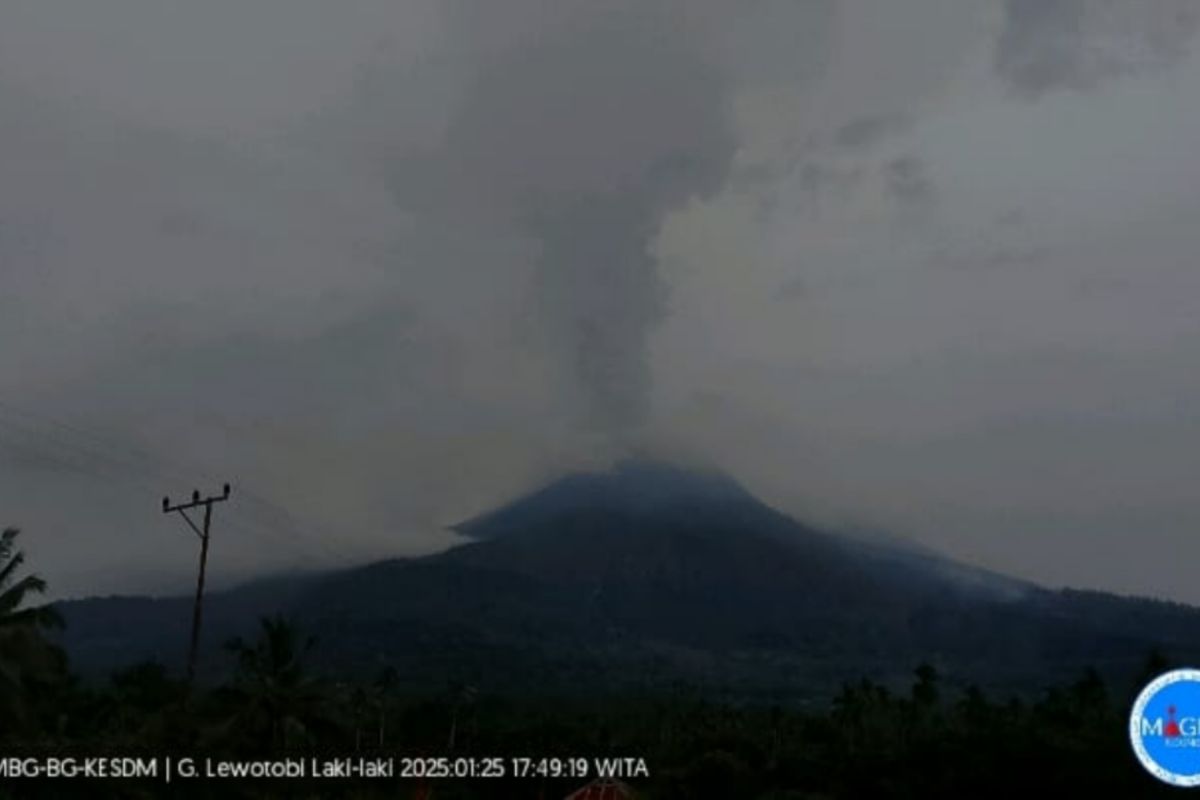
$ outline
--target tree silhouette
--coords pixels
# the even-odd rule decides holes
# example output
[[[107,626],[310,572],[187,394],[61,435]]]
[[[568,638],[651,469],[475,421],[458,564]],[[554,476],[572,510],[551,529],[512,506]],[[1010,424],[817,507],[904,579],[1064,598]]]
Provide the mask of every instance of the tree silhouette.
[[[15,730],[29,722],[30,695],[38,685],[60,678],[64,673],[65,659],[60,650],[49,643],[43,635],[46,630],[62,626],[62,619],[50,605],[28,606],[25,601],[32,595],[45,593],[47,586],[44,580],[33,574],[17,576],[26,558],[17,548],[18,529],[9,527],[0,532],[0,713],[12,721]]]
[[[931,706],[937,703],[939,695],[937,684],[939,677],[936,669],[928,663],[921,663],[914,672],[916,680],[912,690],[913,701],[922,706]]]
[[[387,719],[394,700],[393,696],[398,682],[398,672],[394,667],[388,666],[383,668],[377,676],[372,686],[372,696],[377,714],[377,745],[382,750],[385,745],[385,735],[387,731]]]
[[[232,685],[226,688],[225,696],[235,708],[227,729],[238,731],[260,746],[267,743],[273,751],[308,742],[321,730],[333,724],[325,700],[324,687],[305,670],[304,659],[316,642],[312,637],[302,637],[294,626],[282,616],[262,618],[259,638],[253,644],[236,637],[225,648],[235,656],[236,666]]]
[[[172,678],[163,664],[152,661],[144,661],[114,672],[110,678],[110,689],[102,698],[102,728],[112,742],[134,742],[147,740],[163,744],[174,743],[178,735],[177,729],[187,722],[189,716],[181,709],[187,698],[187,685],[182,681]]]

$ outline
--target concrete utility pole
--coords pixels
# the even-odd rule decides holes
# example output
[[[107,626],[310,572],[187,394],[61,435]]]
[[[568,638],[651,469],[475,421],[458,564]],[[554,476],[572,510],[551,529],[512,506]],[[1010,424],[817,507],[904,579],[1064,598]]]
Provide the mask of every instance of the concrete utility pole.
[[[163,514],[177,512],[200,539],[201,546],[198,578],[193,613],[187,669],[187,683],[191,684],[194,676],[202,613],[202,605],[213,503],[228,501],[230,494],[230,485],[226,483],[220,496],[201,498],[198,490],[194,491],[190,502],[171,505],[169,498],[164,496],[162,503]],[[189,509],[204,507],[203,528],[198,527],[187,513]]]

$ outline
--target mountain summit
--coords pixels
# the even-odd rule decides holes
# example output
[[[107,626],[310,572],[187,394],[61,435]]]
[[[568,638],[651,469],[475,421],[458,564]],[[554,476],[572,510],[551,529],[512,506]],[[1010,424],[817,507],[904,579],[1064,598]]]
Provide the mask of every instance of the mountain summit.
[[[736,481],[720,472],[690,470],[664,462],[644,459],[627,459],[617,463],[610,471],[570,474],[500,508],[455,526],[454,530],[472,539],[483,540],[501,537],[547,523],[562,516],[589,511],[600,511],[631,516],[677,509],[687,509],[694,512],[717,505],[752,504],[759,502]]]
[[[1068,678],[1087,665],[1128,676],[1154,646],[1182,657],[1200,655],[1192,641],[1200,613],[1187,607],[1091,593],[1052,591],[916,551],[839,536],[807,526],[767,506],[728,477],[645,461],[627,461],[608,471],[567,476],[457,527],[470,541],[439,554],[387,561],[297,581],[262,582],[211,596],[206,607],[207,674],[221,669],[216,643],[251,628],[262,613],[286,613],[319,638],[329,669],[360,670],[391,664],[412,683],[463,680],[478,685],[573,688],[686,681],[717,685],[734,692],[823,692],[850,678],[901,679],[920,661],[933,661],[954,680],[1028,687]],[[75,663],[97,670],[145,657],[179,662],[190,600],[119,598],[65,603],[66,643]]]

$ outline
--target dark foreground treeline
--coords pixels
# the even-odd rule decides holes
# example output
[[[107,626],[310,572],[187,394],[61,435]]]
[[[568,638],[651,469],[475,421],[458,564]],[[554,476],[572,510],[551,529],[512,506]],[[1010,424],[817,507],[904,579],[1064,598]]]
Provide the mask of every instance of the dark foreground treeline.
[[[39,681],[11,707],[0,740],[0,755],[173,755],[241,759],[315,755],[556,756],[633,756],[645,759],[651,776],[628,781],[642,798],[1010,798],[1019,790],[1047,796],[1148,797],[1175,791],[1158,785],[1134,760],[1126,734],[1126,714],[1136,686],[1109,687],[1093,671],[1029,700],[991,698],[976,690],[948,693],[933,667],[919,666],[910,687],[892,691],[866,680],[845,687],[826,710],[715,704],[683,687],[651,696],[498,697],[455,686],[422,697],[397,691],[387,669],[368,685],[349,685],[316,677],[304,667],[312,644],[283,619],[264,620],[258,640],[229,643],[230,679],[224,684],[190,691],[159,664],[140,664],[118,672],[102,685],[85,685],[67,676]],[[165,785],[160,781],[4,781],[0,797],[325,797],[406,797],[463,798],[486,797],[561,798],[587,781],[531,777],[521,780],[437,780],[424,787],[411,780],[210,782]],[[1167,666],[1155,655],[1146,664],[1147,677]]]
[[[916,668],[910,686],[887,688],[866,679],[844,686],[827,707],[814,708],[786,695],[774,703],[717,702],[712,693],[681,686],[635,695],[574,688],[496,695],[459,685],[432,692],[401,688],[392,669],[382,669],[372,681],[346,683],[315,674],[309,667],[315,644],[282,618],[263,619],[257,638],[227,643],[228,677],[221,683],[190,688],[159,663],[135,664],[98,683],[80,681],[45,632],[61,623],[53,609],[25,602],[46,587],[38,577],[20,574],[23,559],[16,547],[16,530],[0,533],[0,767],[0,798],[129,797],[299,798],[336,796],[374,798],[564,798],[588,779],[542,776],[508,779],[242,781],[85,780],[31,780],[11,777],[14,758],[119,756],[260,759],[361,756],[643,758],[650,775],[629,780],[638,798],[760,800],[771,798],[1013,798],[1018,791],[1038,797],[1163,797],[1179,795],[1141,771],[1126,738],[1126,716],[1137,688],[1169,665],[1161,656],[1149,656],[1141,675],[1127,685],[1108,685],[1094,670],[1033,697],[996,698],[976,689],[949,689],[928,664]]]

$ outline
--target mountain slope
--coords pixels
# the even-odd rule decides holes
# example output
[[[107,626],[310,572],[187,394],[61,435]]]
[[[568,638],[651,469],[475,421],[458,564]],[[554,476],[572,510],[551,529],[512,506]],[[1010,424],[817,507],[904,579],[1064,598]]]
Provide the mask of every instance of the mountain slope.
[[[1154,645],[1181,655],[1192,652],[1200,613],[1188,608],[1095,594],[1052,592],[921,553],[829,535],[792,520],[763,504],[728,478],[637,461],[603,474],[570,476],[458,528],[474,541],[434,556],[383,562],[318,578],[247,587],[212,597],[205,636],[209,644],[249,628],[257,615],[273,609],[289,614],[323,641],[322,656],[330,668],[362,671],[390,663],[413,683],[459,679],[476,683],[543,687],[665,682],[679,678],[746,691],[819,689],[865,674],[880,679],[906,674],[918,661],[931,660],[959,680],[1032,686],[1091,665],[1113,672],[1130,672]],[[167,660],[184,639],[186,601],[123,599],[65,604],[68,648],[82,664],[103,669],[144,652]],[[220,665],[210,645],[207,669],[213,675]]]

